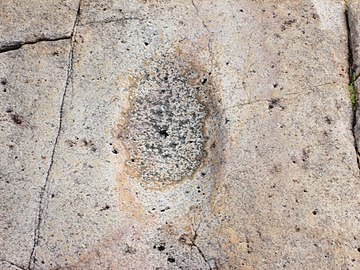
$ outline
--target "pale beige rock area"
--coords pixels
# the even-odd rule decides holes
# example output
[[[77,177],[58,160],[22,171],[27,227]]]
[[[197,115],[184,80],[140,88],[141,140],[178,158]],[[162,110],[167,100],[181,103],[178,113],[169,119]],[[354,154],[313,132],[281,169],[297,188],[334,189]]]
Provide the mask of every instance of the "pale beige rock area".
[[[50,40],[65,39],[70,37],[75,17],[78,4],[78,1],[70,0],[48,0],[44,1],[34,0],[26,0],[26,2],[14,0],[2,0],[0,4],[0,34],[1,38],[0,43],[0,51],[1,51],[9,47],[17,47],[25,43],[33,43],[39,40]]]
[[[11,25],[13,30],[1,30],[0,77],[1,186],[0,231],[1,238],[0,269],[334,269],[360,269],[360,181],[355,140],[354,114],[348,89],[350,65],[357,62],[356,50],[357,30],[358,3],[332,0],[277,1],[183,1],[95,1],[83,0],[62,2],[31,1],[27,4],[1,2],[1,21]],[[33,14],[45,14],[37,20]]]
[[[65,85],[67,70],[67,63],[69,52],[69,44],[67,40],[53,42],[41,42],[35,45],[24,45],[21,49],[7,52],[0,54],[0,69],[1,91],[0,106],[1,110],[0,117],[0,136],[1,140],[0,149],[1,154],[0,173],[1,209],[0,213],[1,227],[0,233],[1,237],[1,247],[0,252],[1,264],[4,260],[24,265],[28,263],[34,243],[34,233],[36,228],[39,199],[52,158],[52,148],[57,137],[59,121],[59,110]]]

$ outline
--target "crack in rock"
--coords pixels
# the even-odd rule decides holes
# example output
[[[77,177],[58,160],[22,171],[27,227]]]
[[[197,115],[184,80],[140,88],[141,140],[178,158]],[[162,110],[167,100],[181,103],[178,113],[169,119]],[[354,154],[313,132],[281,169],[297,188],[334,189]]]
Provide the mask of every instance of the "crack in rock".
[[[80,24],[77,26],[83,26],[99,24],[116,23],[125,23],[129,21],[133,21],[136,20],[141,22],[145,19],[138,17],[122,17],[120,18],[112,17],[110,18],[109,18],[97,21],[91,21]]]
[[[214,64],[214,60],[212,46],[212,33],[209,28],[207,24],[205,23],[200,14],[199,10],[194,1],[195,0],[191,0],[192,5],[194,8],[201,21],[202,24],[208,33],[209,37],[208,38],[208,44],[207,44],[209,55],[210,53],[210,63],[211,61],[210,70],[210,74],[213,70]]]
[[[358,76],[355,72],[354,58],[353,51],[352,36],[353,30],[351,24],[351,19],[349,13],[349,7],[347,1],[345,1],[345,8],[344,12],[348,41],[348,60],[349,72],[348,70],[349,76],[349,86],[355,87],[355,83]],[[354,146],[356,155],[357,163],[360,172],[360,161],[358,144],[357,143],[360,139],[360,138],[357,137],[360,136],[356,130],[358,120],[357,117],[357,110],[359,109],[357,105],[359,98],[357,94],[358,89],[353,89],[353,90],[355,97],[354,96],[355,101],[353,105],[352,124],[352,132],[354,139]]]
[[[24,267],[10,261],[4,259],[0,259],[0,262],[3,262],[11,265],[12,266],[17,268],[18,269],[24,270],[27,268],[24,268]]]
[[[196,244],[196,240],[198,239],[198,231],[200,227],[200,224],[197,229],[194,229],[194,225],[192,226],[193,234],[191,235],[181,235],[179,239],[180,242],[186,245],[190,246],[190,248],[196,248],[196,249],[203,260],[208,267],[209,270],[217,270],[218,268],[216,261],[214,258],[211,258],[207,259],[205,254],[200,247]]]
[[[0,49],[0,53],[17,50],[21,48],[22,46],[26,45],[30,45],[35,44],[41,42],[54,42],[62,40],[66,40],[71,38],[71,35],[61,35],[57,37],[44,37],[38,38],[34,40],[19,42],[21,41],[15,42],[13,42],[9,44],[1,46]]]
[[[44,185],[41,190],[40,195],[40,199],[37,218],[36,223],[36,227],[34,233],[34,241],[33,246],[31,251],[28,265],[28,269],[34,269],[34,267],[36,254],[35,250],[39,243],[41,235],[41,226],[44,221],[44,217],[46,206],[46,195],[50,178],[50,176],[54,163],[54,159],[57,145],[58,145],[60,134],[62,128],[63,118],[64,103],[66,94],[72,78],[73,70],[73,61],[75,42],[75,34],[76,28],[80,14],[81,0],[79,0],[78,5],[76,18],[75,18],[72,30],[70,37],[71,37],[69,57],[68,60],[68,65],[66,79],[64,90],[62,97],[60,106],[59,119],[59,124],[54,144],[51,155],[49,167],[46,176]]]

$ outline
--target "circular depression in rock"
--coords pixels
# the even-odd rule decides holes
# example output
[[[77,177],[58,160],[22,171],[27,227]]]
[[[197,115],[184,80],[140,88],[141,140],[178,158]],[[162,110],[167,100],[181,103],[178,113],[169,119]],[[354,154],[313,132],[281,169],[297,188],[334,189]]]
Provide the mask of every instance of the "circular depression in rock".
[[[189,85],[188,78],[174,74],[166,74],[162,76],[146,76],[130,99],[130,108],[125,115],[126,123],[122,128],[121,135],[122,141],[129,154],[129,159],[126,163],[136,174],[139,178],[147,182],[178,182],[184,177],[189,177],[200,164],[201,160],[205,155],[205,138],[203,133],[206,108],[197,98],[200,88]]]

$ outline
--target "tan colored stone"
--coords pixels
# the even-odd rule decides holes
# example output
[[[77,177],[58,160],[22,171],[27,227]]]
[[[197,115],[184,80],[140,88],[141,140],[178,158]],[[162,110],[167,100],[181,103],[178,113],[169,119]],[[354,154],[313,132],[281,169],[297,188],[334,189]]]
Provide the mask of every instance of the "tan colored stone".
[[[41,221],[39,241],[35,247],[33,269],[279,269],[359,269],[359,173],[352,131],[352,108],[348,91],[348,55],[346,23],[342,1],[266,1],[137,1],[128,1],[82,1],[72,46],[73,54],[70,77],[62,112],[62,125],[44,196],[44,217]],[[122,141],[129,111],[133,114],[137,137],[150,130],[134,119],[142,114],[131,109],[140,88],[149,95],[142,95],[145,111],[157,108],[153,97],[149,99],[150,85],[156,90],[166,89],[164,70],[187,86],[200,90],[197,99],[206,109],[207,115],[194,133],[184,125],[190,140],[193,133],[206,138],[206,156],[194,155],[192,174],[171,182],[158,181],[157,185],[150,185],[145,174],[139,177],[140,167],[128,166],[137,145],[144,156],[161,171],[165,157],[157,158],[155,152],[136,142]],[[183,109],[185,113],[202,110],[191,96],[190,109],[175,100],[172,108],[175,116]],[[157,125],[171,125],[173,121],[159,117]]]
[[[35,45],[24,45],[21,49],[0,54],[0,142],[0,176],[1,180],[0,185],[1,199],[0,220],[1,228],[0,232],[1,240],[0,260],[5,260],[24,267],[28,266],[30,256],[34,243],[34,234],[38,220],[38,210],[41,192],[44,185],[49,166],[52,161],[52,152],[58,131],[59,119],[59,112],[66,80],[69,41],[60,41],[56,42],[41,42]]]
[[[27,0],[26,3],[13,0],[2,0],[0,4],[0,52],[9,48],[18,46],[25,43],[33,43],[39,40],[54,40],[69,37],[72,31],[78,5],[78,0],[53,0],[49,1]]]

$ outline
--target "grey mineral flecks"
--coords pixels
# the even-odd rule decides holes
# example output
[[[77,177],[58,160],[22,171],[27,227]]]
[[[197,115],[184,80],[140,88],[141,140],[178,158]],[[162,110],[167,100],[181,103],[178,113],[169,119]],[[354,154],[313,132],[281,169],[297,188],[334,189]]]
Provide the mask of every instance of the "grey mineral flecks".
[[[208,269],[359,269],[360,226],[357,212],[359,201],[359,170],[354,140],[353,110],[349,94],[349,53],[345,6],[341,0],[269,1],[197,1],[147,1],[143,0],[95,1],[82,0],[78,11],[78,1],[30,1],[26,5],[7,0],[0,3],[0,48],[13,44],[23,45],[0,53],[0,199],[0,242],[4,244],[0,252],[0,268],[9,269]],[[348,1],[348,15],[359,16],[358,1]],[[350,44],[356,44],[358,23],[351,23]],[[358,65],[354,48],[353,64]],[[65,40],[50,41],[57,37]]]

